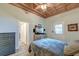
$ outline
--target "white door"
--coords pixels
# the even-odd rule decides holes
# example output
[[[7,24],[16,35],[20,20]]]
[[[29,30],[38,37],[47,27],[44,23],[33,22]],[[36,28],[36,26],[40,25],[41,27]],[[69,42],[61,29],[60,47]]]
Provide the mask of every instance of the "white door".
[[[19,22],[19,35],[20,41],[19,42],[19,46],[21,50],[26,50],[24,49],[28,48],[29,35],[29,23],[21,22]]]

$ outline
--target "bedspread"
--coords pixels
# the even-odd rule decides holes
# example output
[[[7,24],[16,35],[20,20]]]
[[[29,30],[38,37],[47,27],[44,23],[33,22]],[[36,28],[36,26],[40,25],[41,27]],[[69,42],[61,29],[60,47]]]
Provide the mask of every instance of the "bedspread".
[[[64,42],[54,39],[46,38],[38,40],[32,42],[30,46],[32,51],[33,52],[35,56],[54,56],[52,55],[59,56],[63,56],[64,54],[64,44],[65,46]]]

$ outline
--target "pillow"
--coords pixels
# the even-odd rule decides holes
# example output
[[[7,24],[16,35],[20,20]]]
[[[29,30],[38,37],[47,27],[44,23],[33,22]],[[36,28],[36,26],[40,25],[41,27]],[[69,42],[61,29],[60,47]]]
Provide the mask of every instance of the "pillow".
[[[79,50],[79,42],[77,41],[76,41],[69,43],[69,44],[64,50],[64,54],[68,56],[68,55],[72,55],[76,54]]]

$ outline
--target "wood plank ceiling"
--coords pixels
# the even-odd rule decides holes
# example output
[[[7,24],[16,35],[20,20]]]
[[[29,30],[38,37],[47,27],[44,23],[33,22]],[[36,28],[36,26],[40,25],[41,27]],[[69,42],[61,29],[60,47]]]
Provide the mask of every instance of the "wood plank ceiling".
[[[71,10],[75,8],[78,8],[79,7],[79,3],[44,3],[48,6],[47,7],[46,11],[43,11],[42,7],[41,9],[41,5],[43,5],[43,3],[11,3],[11,5],[13,5],[22,9],[26,11],[32,12],[33,13],[44,18],[48,18],[48,17],[56,15],[67,11]]]

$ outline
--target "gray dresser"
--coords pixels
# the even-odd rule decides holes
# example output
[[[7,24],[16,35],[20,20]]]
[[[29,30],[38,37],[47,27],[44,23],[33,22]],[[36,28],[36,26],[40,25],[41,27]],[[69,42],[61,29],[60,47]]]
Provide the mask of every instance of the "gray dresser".
[[[13,32],[11,33],[0,33],[0,56],[4,56],[9,55],[13,53],[15,53],[15,33]]]

